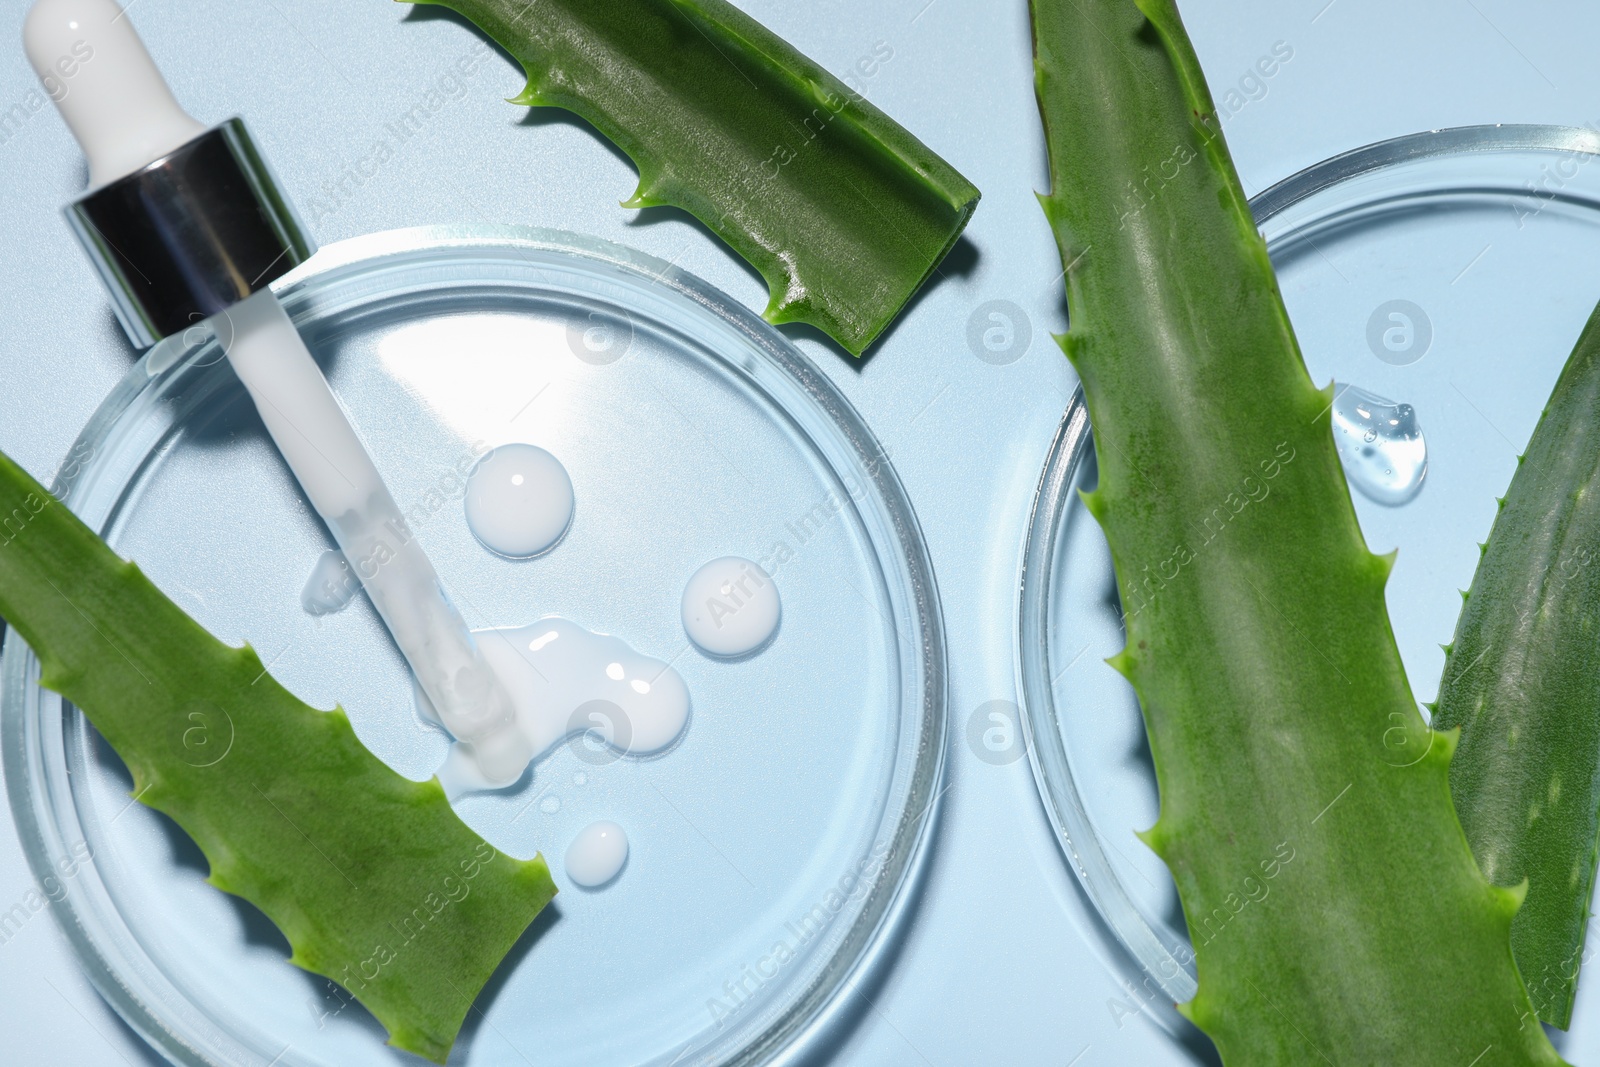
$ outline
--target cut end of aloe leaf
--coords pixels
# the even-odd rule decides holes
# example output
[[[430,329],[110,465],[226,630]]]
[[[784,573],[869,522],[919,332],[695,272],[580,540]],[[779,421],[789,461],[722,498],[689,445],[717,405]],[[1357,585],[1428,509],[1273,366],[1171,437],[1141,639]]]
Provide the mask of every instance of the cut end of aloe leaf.
[[[590,122],[632,160],[641,175],[640,188],[624,207],[674,206],[690,213],[755,267],[773,291],[767,321],[807,323],[830,336],[851,355],[862,356],[936,270],[966,226],[979,200],[979,191],[939,156],[866,100],[864,93],[834,77],[725,0],[542,0],[532,14],[526,0],[437,0],[471,20],[523,64],[529,79],[516,104],[565,107]],[[871,49],[873,69],[894,59],[894,47],[881,41]],[[656,186],[650,175],[671,175],[670,185]]]

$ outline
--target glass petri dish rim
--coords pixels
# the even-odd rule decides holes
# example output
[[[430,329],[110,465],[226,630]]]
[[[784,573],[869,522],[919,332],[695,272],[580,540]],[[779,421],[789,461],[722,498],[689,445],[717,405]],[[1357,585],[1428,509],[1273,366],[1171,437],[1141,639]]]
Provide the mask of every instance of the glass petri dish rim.
[[[1185,933],[1146,916],[1116,876],[1074,779],[1053,691],[1048,639],[1052,569],[1063,522],[1076,497],[1072,487],[1093,439],[1081,384],[1075,388],[1049,448],[1024,535],[1017,585],[1015,674],[1024,736],[1039,798],[1063,854],[1099,916],[1130,959],[1173,1004],[1189,1001],[1198,989],[1193,954]],[[1384,140],[1330,157],[1280,181],[1249,200],[1253,215],[1273,251],[1301,233],[1358,207],[1378,208],[1415,194],[1362,199],[1358,191],[1318,213],[1305,210],[1311,200],[1374,174],[1429,160],[1513,152],[1541,152],[1556,155],[1600,157],[1600,131],[1580,127],[1528,124],[1494,124],[1437,129]],[[1571,202],[1600,211],[1600,202],[1558,190],[1541,193],[1526,186],[1471,181],[1428,185],[1431,194],[1536,196],[1548,202]],[[1153,1011],[1156,1020],[1174,1033],[1187,1029],[1174,1012]]]
[[[900,728],[896,759],[876,837],[889,842],[880,871],[832,955],[780,1013],[766,1012],[704,1044],[678,1052],[678,1062],[737,1066],[793,1063],[853,1017],[846,993],[853,983],[874,975],[921,886],[943,793],[948,690],[944,628],[932,564],[908,496],[874,435],[832,381],[784,336],[736,300],[686,271],[625,246],[560,230],[471,224],[411,228],[368,235],[332,244],[272,286],[292,316],[303,325],[319,286],[353,280],[379,292],[384,274],[417,259],[454,255],[515,256],[532,266],[574,264],[620,286],[643,286],[657,306],[734,333],[768,379],[749,383],[764,392],[773,381],[784,385],[788,399],[805,403],[856,468],[845,472],[777,397],[770,398],[834,471],[857,480],[888,534],[885,545],[872,541],[896,608]],[[135,1032],[173,1063],[188,1065],[290,1063],[241,1044],[192,1003],[143,948],[90,860],[50,908],[92,985]],[[12,812],[33,877],[43,883],[86,837],[66,761],[72,733],[88,726],[80,712],[38,687],[39,662],[15,631],[7,630],[0,662],[0,752]],[[145,353],[99,406],[67,455],[90,458],[62,466],[50,489],[71,507],[93,493],[115,497],[90,519],[99,530],[111,524],[146,461],[109,469],[93,461],[126,429],[129,415],[186,371],[214,360],[204,342],[189,345],[174,337]],[[680,332],[673,321],[661,323],[667,333]]]

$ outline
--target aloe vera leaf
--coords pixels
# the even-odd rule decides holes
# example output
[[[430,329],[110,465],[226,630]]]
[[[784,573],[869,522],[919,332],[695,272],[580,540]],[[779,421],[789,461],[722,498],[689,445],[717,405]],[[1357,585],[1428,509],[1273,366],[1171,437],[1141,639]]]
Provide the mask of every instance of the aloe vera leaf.
[[[893,319],[953,246],[978,203],[979,191],[950,165],[852,89],[724,0],[419,0],[448,7],[467,17],[523,64],[527,86],[512,103],[566,108],[586,119],[634,160],[641,180],[625,207],[676,206],[695,216],[756,268],[769,286],[768,322],[808,322],[858,357]]]
[[[1454,735],[1430,732],[1412,698],[1385,610],[1384,587],[1392,561],[1366,549],[1330,434],[1331,393],[1310,382],[1194,53],[1171,0],[1033,0],[1037,83],[1054,187],[1041,201],[1056,232],[1066,272],[1071,329],[1062,344],[1083,380],[1099,455],[1100,485],[1084,498],[1110,543],[1126,620],[1127,647],[1110,662],[1134,684],[1142,706],[1160,790],[1161,817],[1143,837],[1172,870],[1195,948],[1199,988],[1184,1012],[1207,1033],[1231,1067],[1321,1064],[1559,1064],[1538,1023],[1510,955],[1510,925],[1520,894],[1491,885],[1477,869],[1449,799],[1448,770]]]
[[[1570,1024],[1600,838],[1600,521],[1600,385],[1600,313],[1597,308],[1563,369],[1494,521],[1447,655],[1434,716],[1436,728],[1460,728],[1460,742],[1449,773],[1456,808],[1478,863],[1490,881],[1505,887],[1527,882],[1526,900],[1511,924],[1512,950],[1541,1019],[1563,1028]]]
[[[436,779],[417,784],[395,773],[359,744],[342,709],[320,712],[299,701],[267,673],[254,649],[229,647],[205,631],[9,458],[0,453],[0,613],[39,656],[42,683],[80,707],[132,771],[136,799],[174,819],[206,853],[211,885],[252,902],[282,930],[293,949],[290,963],[340,982],[387,1028],[391,1045],[444,1063],[473,999],[513,944],[556,891],[543,858],[520,861],[500,853],[457,819]]]

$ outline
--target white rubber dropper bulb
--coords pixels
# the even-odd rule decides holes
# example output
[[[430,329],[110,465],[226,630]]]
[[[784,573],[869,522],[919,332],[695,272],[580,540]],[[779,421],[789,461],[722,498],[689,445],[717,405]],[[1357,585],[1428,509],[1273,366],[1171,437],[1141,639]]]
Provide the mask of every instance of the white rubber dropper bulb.
[[[95,188],[131,173],[164,156],[206,130],[181,108],[117,0],[37,0],[26,18],[23,35],[28,58],[84,152],[89,168],[89,187]]]

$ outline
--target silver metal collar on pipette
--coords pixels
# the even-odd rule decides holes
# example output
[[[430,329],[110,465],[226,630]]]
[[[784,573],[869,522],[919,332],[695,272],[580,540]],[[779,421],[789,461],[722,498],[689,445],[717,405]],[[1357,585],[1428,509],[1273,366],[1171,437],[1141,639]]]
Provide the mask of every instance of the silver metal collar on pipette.
[[[164,156],[81,197],[66,208],[67,218],[111,295],[118,320],[133,343],[142,349],[228,308],[270,284],[309,257],[315,249],[240,119],[232,118],[208,130]]]

